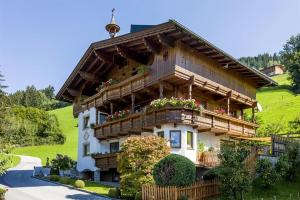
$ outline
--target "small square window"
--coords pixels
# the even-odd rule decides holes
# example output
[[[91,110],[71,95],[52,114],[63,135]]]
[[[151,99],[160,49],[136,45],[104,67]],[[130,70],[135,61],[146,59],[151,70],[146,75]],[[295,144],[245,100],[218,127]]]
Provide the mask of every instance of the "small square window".
[[[119,151],[119,142],[114,142],[110,143],[110,153],[115,153]]]
[[[181,148],[181,131],[179,130],[173,130],[175,131],[170,131],[170,146],[173,148]]]
[[[157,131],[157,136],[163,138],[164,138],[164,131],[159,131],[158,133]]]
[[[88,128],[89,120],[89,116],[85,116],[83,122],[84,123],[83,126],[84,130],[86,128]]]
[[[189,149],[193,149],[193,132],[189,131],[187,131],[187,148]]]
[[[106,122],[106,120],[107,114],[103,113],[99,113],[99,116],[98,120],[99,124],[102,124]]]
[[[83,145],[83,156],[89,156],[90,154],[90,144],[88,143],[84,144]]]

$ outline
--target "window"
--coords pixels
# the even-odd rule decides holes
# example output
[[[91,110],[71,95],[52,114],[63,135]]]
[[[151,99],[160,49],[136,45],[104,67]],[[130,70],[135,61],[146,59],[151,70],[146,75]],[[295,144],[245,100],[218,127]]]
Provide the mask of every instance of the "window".
[[[99,124],[102,124],[106,122],[106,120],[107,114],[103,113],[99,113],[99,120],[98,118]]]
[[[181,148],[181,131],[179,130],[172,130],[174,131],[170,131],[170,146],[173,148]]]
[[[193,132],[189,131],[187,131],[187,148],[189,149],[193,149]]]
[[[89,143],[85,143],[84,145],[83,143],[83,156],[89,156],[90,154],[90,144]]]
[[[88,127],[89,121],[89,116],[85,116],[84,118],[84,122],[83,127],[84,129]]]
[[[158,133],[157,131],[157,136],[160,137],[164,138],[164,131],[159,131]]]
[[[119,151],[119,142],[114,142],[110,143],[110,153],[114,153]]]

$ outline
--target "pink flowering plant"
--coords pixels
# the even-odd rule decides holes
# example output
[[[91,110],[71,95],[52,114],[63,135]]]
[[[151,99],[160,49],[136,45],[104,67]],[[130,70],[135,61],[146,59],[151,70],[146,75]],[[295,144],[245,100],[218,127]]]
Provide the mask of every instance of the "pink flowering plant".
[[[130,110],[121,110],[123,111],[118,111],[111,115],[107,116],[106,121],[111,121],[124,118],[128,116],[131,112]]]
[[[98,91],[104,88],[112,85],[118,83],[118,81],[113,79],[110,79],[106,81],[101,83],[99,87],[100,88],[97,88]]]
[[[223,108],[220,108],[216,109],[213,111],[219,114],[225,114],[226,112],[227,111]]]
[[[149,106],[150,109],[155,109],[162,108],[167,106],[174,107],[182,107],[192,109],[198,109],[198,110],[202,109],[201,103],[196,101],[195,99],[188,99],[171,97],[171,98],[168,99],[168,98],[157,99],[152,101]]]

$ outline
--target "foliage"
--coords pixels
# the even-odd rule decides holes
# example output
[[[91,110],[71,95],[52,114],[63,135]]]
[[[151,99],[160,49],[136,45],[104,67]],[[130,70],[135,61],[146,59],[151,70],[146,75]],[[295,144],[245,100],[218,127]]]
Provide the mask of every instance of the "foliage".
[[[300,115],[298,116],[293,120],[289,122],[289,134],[300,134]]]
[[[72,160],[69,156],[65,155],[57,154],[56,158],[51,161],[52,167],[52,168],[65,171],[66,170],[73,169],[76,165],[76,161]]]
[[[136,193],[135,196],[134,200],[142,200],[142,193],[140,191]]]
[[[85,186],[85,182],[82,180],[76,180],[74,184],[76,186],[74,187],[80,188],[84,188]]]
[[[222,147],[220,152],[218,156],[220,160],[220,166],[214,169],[214,172],[219,179],[221,184],[220,188],[223,196],[228,198],[237,200],[242,199],[246,192],[250,191],[252,182],[252,178],[244,163],[245,159],[249,153],[248,148],[244,144],[240,143],[235,146],[235,149],[231,146],[226,146]]]
[[[69,184],[71,182],[70,178],[66,177],[61,177],[59,180],[60,183],[65,184]]]
[[[7,191],[7,189],[3,188],[0,187],[0,195],[1,195],[5,194]],[[0,196],[0,197],[1,197],[2,196]]]
[[[161,160],[154,166],[153,175],[156,184],[162,186],[186,186],[190,185],[195,181],[196,171],[195,165],[192,161],[185,157],[180,155],[174,154],[170,154]]]
[[[120,189],[118,188],[111,188],[108,193],[108,196],[114,198],[120,198],[121,194]]]
[[[118,81],[113,79],[110,79],[106,81],[101,83],[99,87],[100,88],[95,89],[98,91],[99,91],[104,88],[115,84],[119,82]]]
[[[106,118],[107,121],[111,121],[124,118],[128,116],[131,112],[130,110],[121,110],[123,111],[118,111],[111,115],[108,115]]]
[[[239,61],[249,66],[253,67],[257,69],[261,69],[274,65],[282,63],[282,59],[281,56],[275,53],[273,55],[266,53],[262,53],[264,54],[260,54],[257,56],[252,56],[254,57],[249,56],[247,57],[243,57],[239,58]]]
[[[10,112],[5,115],[6,122],[1,128],[1,133],[0,137],[5,140],[13,144],[21,146],[35,145],[48,144],[63,144],[65,141],[65,137],[60,130],[58,121],[55,115],[53,115],[43,110],[37,109],[38,108],[16,106],[10,109]]]
[[[264,188],[269,188],[274,186],[278,179],[279,178],[278,175],[272,165],[271,161],[268,159],[258,159],[257,162],[256,167],[256,171],[257,177],[255,181],[256,183],[257,184]]]
[[[199,142],[198,145],[198,151],[200,152],[204,152],[205,150],[205,144],[203,142]]]
[[[128,194],[135,195],[136,192],[141,191],[142,184],[153,183],[152,171],[155,164],[161,159],[170,153],[170,149],[167,145],[165,140],[159,137],[155,136],[140,136],[138,137],[130,137],[122,144],[121,151],[117,156],[118,164],[118,170],[121,175],[121,182],[120,180],[121,191]]]
[[[292,85],[293,85],[296,92],[300,92],[300,34],[291,37],[283,47],[283,49],[280,53],[281,57],[283,58],[283,62],[288,71],[292,81]]]
[[[2,82],[6,81],[5,80],[4,77],[5,76],[1,74],[1,71],[0,73],[0,92],[3,92],[3,89],[7,88],[8,86],[5,85],[1,83]]]
[[[56,181],[56,182],[60,180],[60,176],[56,175],[50,175],[49,178],[50,181]]]
[[[166,106],[175,107],[183,107],[191,109],[201,109],[202,107],[200,102],[196,102],[196,100],[194,99],[187,99],[171,97],[170,99],[166,98],[158,99],[152,101],[149,106],[149,109],[153,109],[162,108]]]
[[[259,129],[258,128],[257,135],[261,137],[266,137],[270,136],[274,134],[279,134],[284,132],[285,130],[285,125],[282,120],[278,120],[275,122],[269,122],[265,124]]]
[[[8,143],[6,141],[0,140],[0,176],[6,173],[7,167],[8,166],[10,165],[11,161],[11,156],[8,156],[8,153],[9,155],[12,149],[12,146]]]
[[[150,68],[144,65],[139,65],[137,68],[138,75],[139,74],[144,74],[148,72],[149,72]]]
[[[299,144],[293,143],[289,143],[286,147],[286,148],[285,152],[281,155],[275,167],[276,170],[278,174],[286,180],[291,181],[295,179],[300,167],[300,161]]]

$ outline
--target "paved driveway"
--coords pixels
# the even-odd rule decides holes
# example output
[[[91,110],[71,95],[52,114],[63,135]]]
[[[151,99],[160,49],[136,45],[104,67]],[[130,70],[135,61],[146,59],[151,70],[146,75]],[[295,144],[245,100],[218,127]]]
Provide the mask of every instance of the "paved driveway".
[[[10,169],[4,176],[0,177],[0,183],[9,189],[6,195],[6,200],[67,200],[107,200],[110,198],[105,198],[94,195],[88,194],[90,193],[83,192],[59,185],[36,179],[31,177],[33,170],[33,166],[41,166],[41,160],[38,158],[27,156],[21,156],[21,160],[20,164],[15,167]]]

